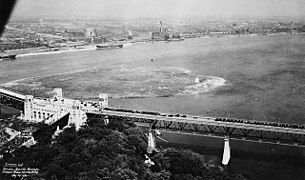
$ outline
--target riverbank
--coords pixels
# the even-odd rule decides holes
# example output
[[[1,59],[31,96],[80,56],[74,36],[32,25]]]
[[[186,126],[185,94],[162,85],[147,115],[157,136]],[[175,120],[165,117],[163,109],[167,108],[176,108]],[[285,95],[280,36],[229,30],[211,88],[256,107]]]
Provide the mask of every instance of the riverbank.
[[[16,55],[16,57],[22,57],[38,55],[56,54],[60,53],[71,52],[75,52],[91,50],[96,50],[96,44],[92,44],[94,45],[89,45],[74,47],[61,47],[55,48],[39,47],[35,48],[15,49],[5,51],[5,54],[12,55]],[[239,38],[252,37],[259,36],[280,35],[291,34],[289,33],[258,33],[254,34],[224,34],[218,35],[196,34],[187,34],[183,36],[184,38],[180,40],[157,40],[157,41],[149,39],[141,40],[122,41],[123,47],[131,46],[129,45],[144,43],[153,42],[177,42],[189,39],[200,38],[218,38],[222,37]],[[304,35],[305,33],[293,33],[293,35]]]
[[[52,50],[48,50],[41,52],[33,52],[22,54],[18,54],[17,57],[22,57],[38,55],[56,54],[60,53],[71,52],[87,51],[90,50],[96,50],[96,47],[94,46],[85,46],[87,47],[79,48],[74,48],[60,49]]]

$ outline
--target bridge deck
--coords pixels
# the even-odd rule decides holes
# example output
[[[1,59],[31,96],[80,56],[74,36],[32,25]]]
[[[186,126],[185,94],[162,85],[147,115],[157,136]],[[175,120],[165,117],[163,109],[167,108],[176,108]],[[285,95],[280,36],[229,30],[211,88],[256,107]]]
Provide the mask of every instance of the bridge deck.
[[[223,137],[228,135],[230,138],[247,139],[252,140],[260,142],[268,142],[277,143],[285,145],[293,145],[305,147],[305,126],[297,126],[285,124],[288,127],[283,127],[273,126],[274,125],[279,125],[275,123],[262,122],[258,123],[254,121],[244,120],[238,120],[234,122],[230,122],[222,121],[227,119],[218,118],[214,117],[195,117],[191,116],[177,117],[170,116],[165,114],[161,115],[146,114],[133,112],[122,112],[115,110],[104,110],[98,113],[92,113],[98,116],[115,116],[122,117],[128,120],[134,121],[137,125],[142,126],[151,126],[158,129],[191,133],[199,134],[203,134],[214,135]]]
[[[25,100],[26,96],[26,94],[21,92],[19,92],[15,90],[10,89],[8,88],[0,87],[0,94],[5,95],[3,96],[8,96],[8,97],[23,101]]]
[[[183,118],[181,117],[168,117],[151,115],[136,113],[119,112],[109,111],[103,111],[102,114],[107,115],[119,116],[124,117],[130,117],[135,118],[146,119],[166,121],[173,121],[182,123],[197,124],[203,124],[207,125],[220,126],[234,128],[239,128],[255,130],[260,130],[276,132],[287,133],[300,134],[305,135],[305,129],[290,128],[280,127],[276,127],[260,125],[237,123],[223,122],[215,121],[216,118],[210,117],[199,117],[195,119],[188,117]]]
[[[219,117],[201,117],[195,116],[162,114],[157,112],[152,112],[132,110],[109,108],[105,108],[100,112],[98,108],[93,111],[88,113],[98,117],[101,116],[119,116],[143,125],[147,125],[148,124],[160,129],[178,131],[182,131],[190,133],[208,134],[212,134],[220,136],[227,136],[239,138],[248,138],[260,141],[262,140],[267,141],[274,141],[282,143],[289,143],[305,145],[305,125],[295,125],[282,123],[254,121],[239,119],[235,119]],[[23,104],[26,97],[26,94],[4,87],[0,87],[0,102],[9,104],[10,105],[15,105],[16,107],[23,108]],[[12,103],[8,102],[12,100]]]

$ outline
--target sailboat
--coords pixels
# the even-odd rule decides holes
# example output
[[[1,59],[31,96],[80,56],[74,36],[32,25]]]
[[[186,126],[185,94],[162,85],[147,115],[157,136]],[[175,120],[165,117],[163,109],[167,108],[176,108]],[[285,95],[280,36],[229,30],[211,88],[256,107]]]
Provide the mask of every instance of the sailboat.
[[[198,77],[196,77],[195,82],[196,84],[200,83],[200,81]]]

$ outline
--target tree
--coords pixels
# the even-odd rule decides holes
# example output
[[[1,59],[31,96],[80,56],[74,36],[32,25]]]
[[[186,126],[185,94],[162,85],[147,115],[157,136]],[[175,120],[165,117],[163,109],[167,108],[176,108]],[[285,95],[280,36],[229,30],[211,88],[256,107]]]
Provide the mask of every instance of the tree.
[[[40,124],[38,130],[33,134],[38,140],[37,144],[29,148],[21,148],[14,153],[10,160],[11,162],[18,160],[22,160],[27,167],[40,167],[39,174],[32,176],[33,179],[61,179],[65,180],[78,179],[86,180],[103,179],[149,179],[147,180],[192,179],[196,180],[205,179],[234,179],[242,180],[248,177],[244,174],[238,174],[235,176],[229,176],[224,172],[222,172],[218,166],[207,163],[203,156],[188,150],[179,150],[171,148],[165,149],[161,149],[160,152],[152,156],[151,159],[155,164],[154,166],[148,166],[144,163],[147,143],[146,131],[138,127],[135,127],[133,123],[129,121],[121,120],[123,118],[109,117],[109,125],[105,125],[103,119],[97,120],[89,120],[86,125],[77,132],[74,126],[67,128],[53,141],[51,137],[52,134],[46,125]]]
[[[33,133],[33,136],[36,141],[43,144],[49,144],[51,141],[53,133],[48,125],[44,123],[39,123],[38,126],[37,130]]]

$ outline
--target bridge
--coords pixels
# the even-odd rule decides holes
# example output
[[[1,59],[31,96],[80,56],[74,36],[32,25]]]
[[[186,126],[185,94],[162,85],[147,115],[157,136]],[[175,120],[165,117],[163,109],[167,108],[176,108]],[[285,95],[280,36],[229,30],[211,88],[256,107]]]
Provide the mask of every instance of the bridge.
[[[251,140],[259,142],[269,142],[281,144],[285,144],[305,147],[305,126],[303,125],[292,124],[273,122],[237,119],[222,117],[206,117],[172,114],[164,114],[157,112],[131,110],[114,108],[108,108],[108,97],[103,96],[103,101],[99,102],[94,105],[88,105],[88,103],[78,102],[78,107],[73,109],[77,100],[66,99],[62,99],[62,101],[56,102],[49,99],[43,100],[39,99],[34,105],[38,105],[32,107],[29,105],[22,108],[22,104],[26,103],[28,95],[17,91],[2,87],[0,87],[0,103],[20,108],[25,111],[33,111],[33,107],[44,107],[41,111],[41,115],[39,111],[36,118],[36,110],[31,115],[32,120],[40,121],[44,120],[50,124],[54,123],[62,117],[69,113],[74,115],[74,117],[79,117],[80,121],[84,118],[82,114],[75,110],[77,110],[85,112],[89,118],[114,117],[119,117],[126,120],[135,122],[139,126],[151,127],[156,129],[197,134],[201,134],[234,138],[245,140]],[[47,109],[55,106],[59,106],[53,113],[43,113],[46,112],[51,112]],[[62,93],[60,89],[57,99],[62,98]],[[103,105],[104,101],[107,103]]]
[[[101,117],[108,118],[112,116],[124,118],[126,120],[135,122],[139,126],[151,127],[157,129],[171,131],[200,134],[235,138],[245,140],[251,140],[259,142],[269,142],[281,144],[286,144],[300,146],[305,146],[305,126],[301,125],[279,123],[273,122],[266,122],[250,120],[226,118],[222,117],[206,117],[182,115],[163,114],[156,112],[152,112],[127,110],[111,108],[105,108],[99,113],[88,114],[88,118],[94,118]]]
[[[6,105],[16,108],[20,110],[22,110],[24,109],[24,105],[25,99],[27,94],[5,87],[0,87],[0,103]]]

